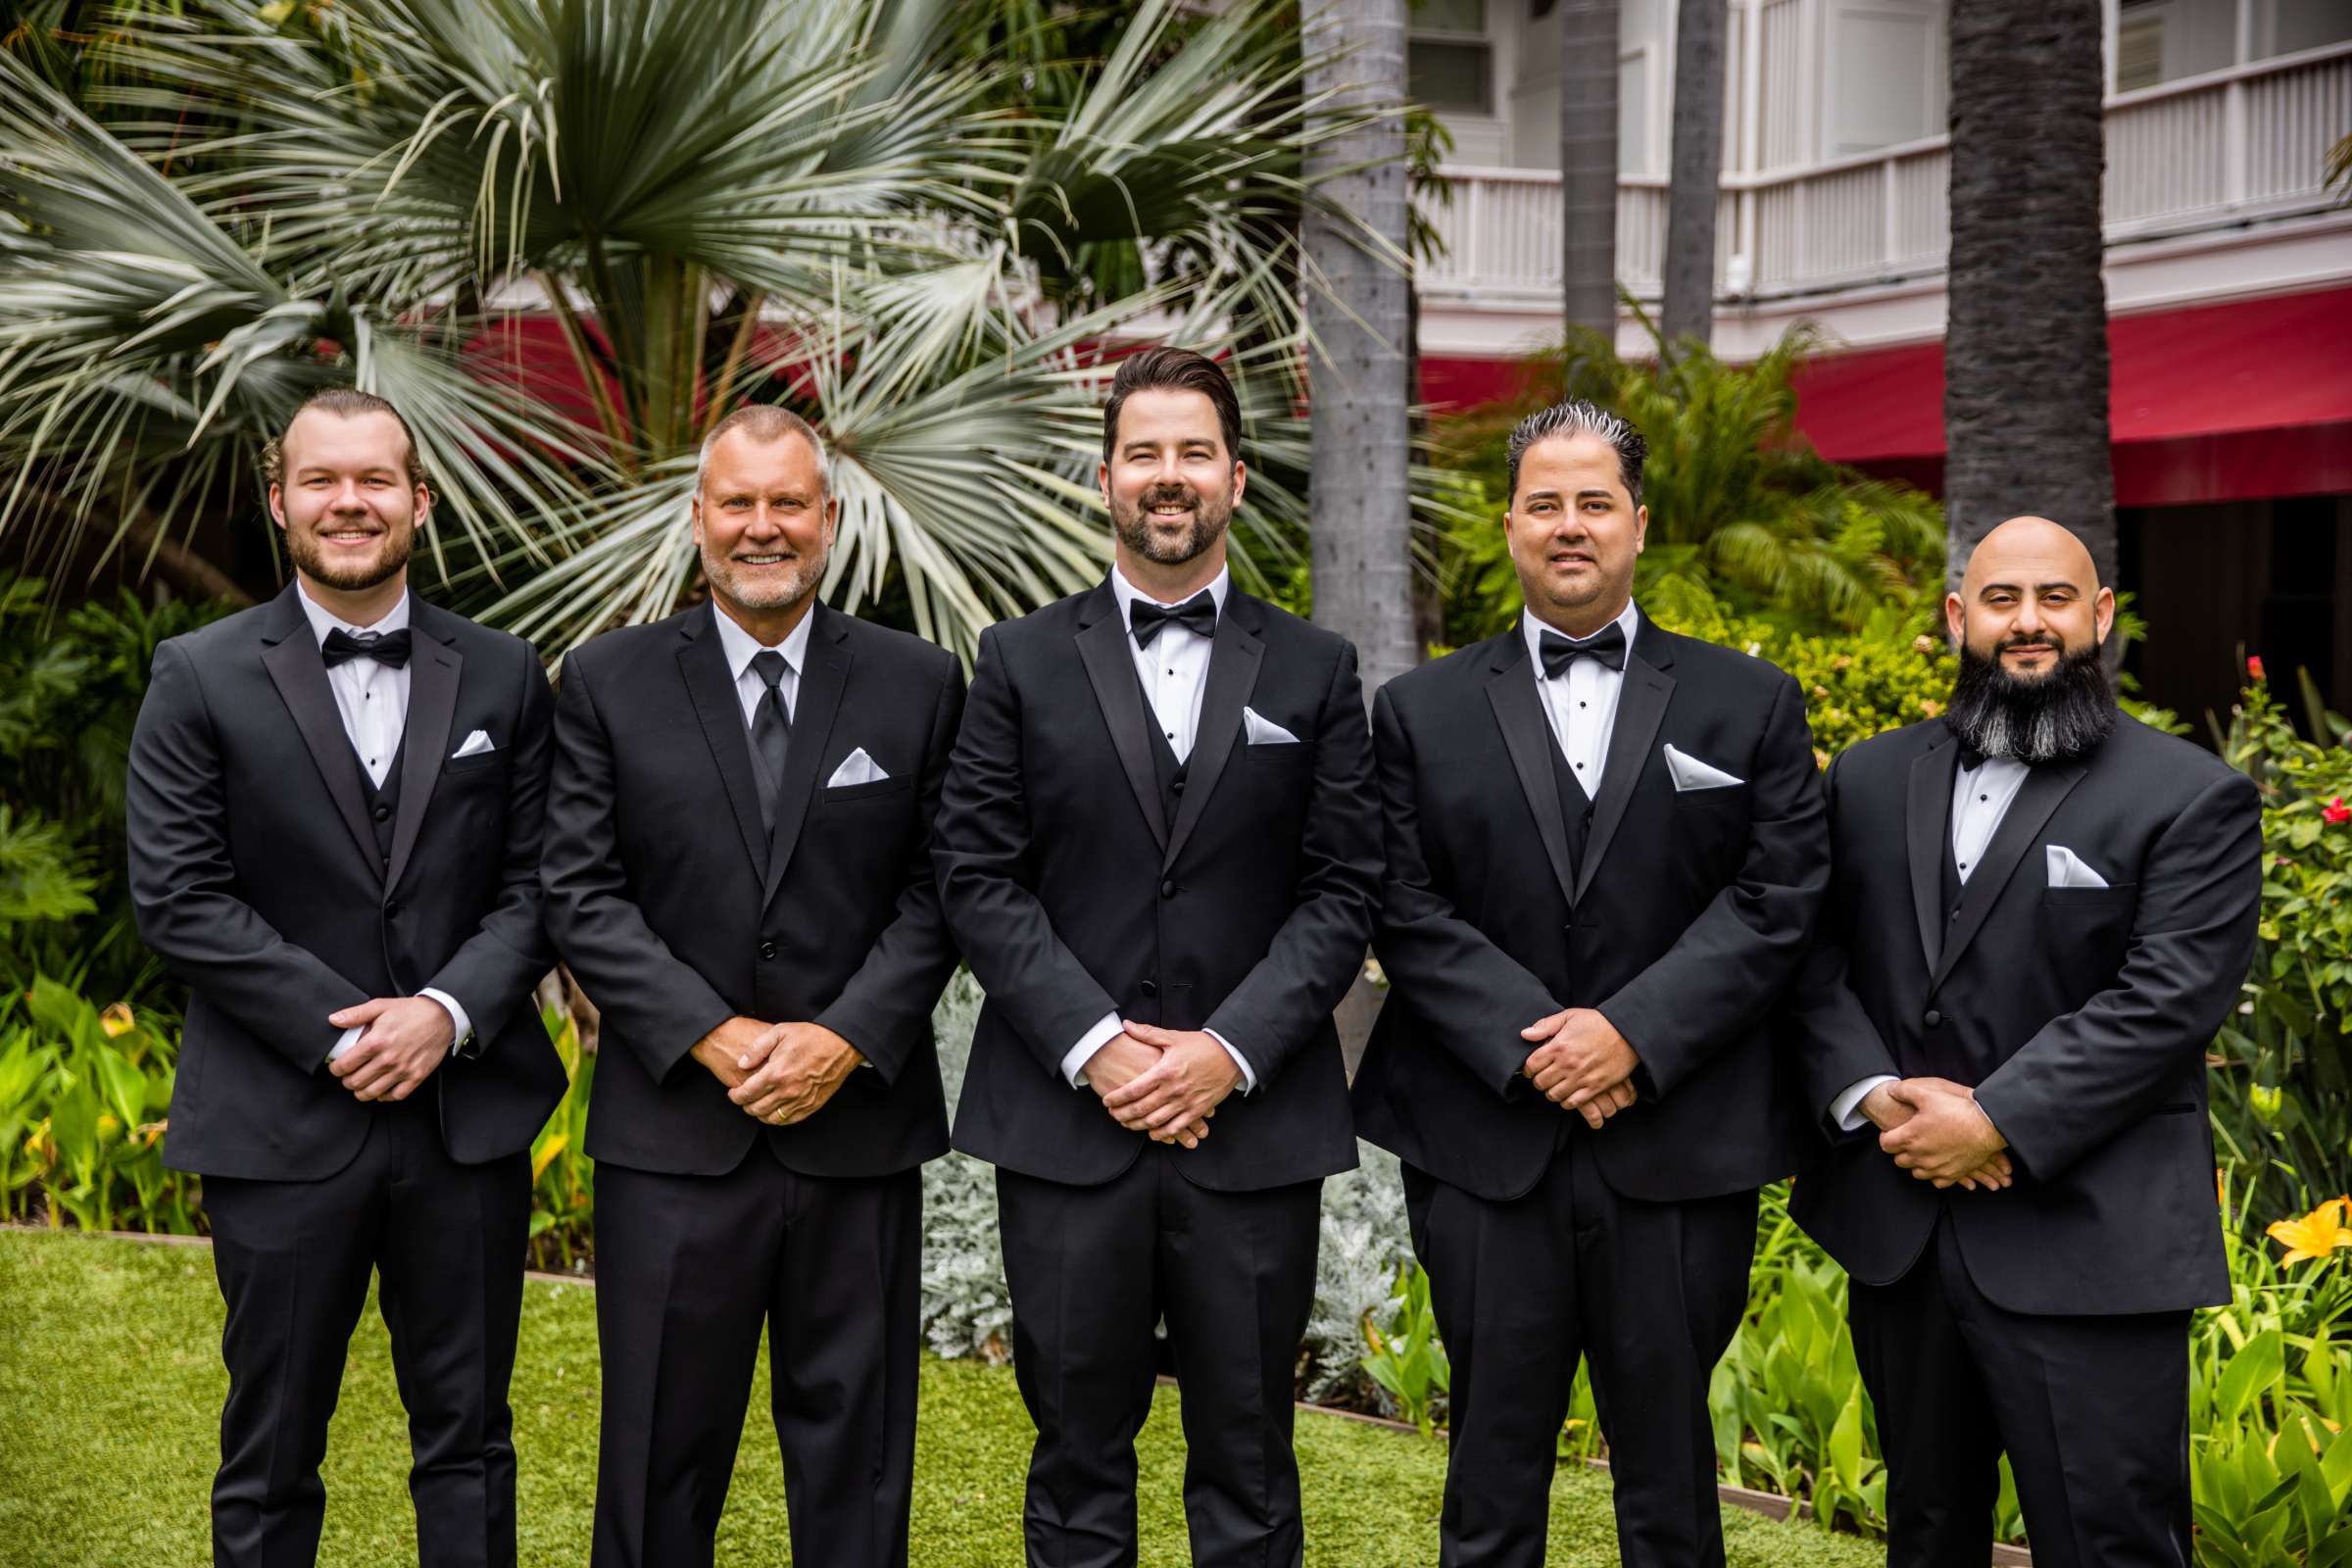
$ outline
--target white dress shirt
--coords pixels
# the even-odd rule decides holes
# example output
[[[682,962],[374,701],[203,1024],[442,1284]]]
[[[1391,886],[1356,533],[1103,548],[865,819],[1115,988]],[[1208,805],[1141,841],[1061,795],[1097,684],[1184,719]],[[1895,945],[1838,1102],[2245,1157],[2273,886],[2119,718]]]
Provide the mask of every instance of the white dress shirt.
[[[747,730],[751,728],[767,688],[759,673],[752,666],[752,660],[760,652],[771,651],[715,605],[711,607],[723,651],[741,707]],[[797,684],[804,665],[814,615],[812,605],[784,639],[771,650],[782,655],[787,668],[777,683],[788,716],[797,712]]]
[[[1956,769],[1950,813],[1952,854],[1958,878],[1965,884],[1984,856],[2030,770],[2029,765],[2012,759],[1986,759],[1977,767]],[[1877,1074],[1855,1082],[1834,1098],[1831,1109],[1836,1124],[1843,1131],[1857,1131],[1867,1120],[1859,1111],[1860,1102],[1879,1085],[1898,1081],[1891,1075]]]
[[[1545,676],[1540,644],[1544,631],[1565,637],[1523,609],[1522,626],[1540,698],[1565,760],[1589,799],[1597,799],[1623,680],[1623,670],[1611,669],[1595,659],[1576,659],[1558,678]],[[1612,623],[1623,631],[1629,656],[1641,619],[1631,601]],[[1569,638],[1573,644],[1592,640]]]
[[[1137,602],[1146,601],[1171,608],[1186,601],[1159,602],[1133,585],[1114,564],[1108,580],[1123,622],[1129,629],[1128,645],[1152,713],[1180,764],[1188,760],[1196,738],[1213,640],[1173,621],[1164,623],[1149,648],[1136,642],[1132,634],[1132,609]],[[1064,1077],[1074,1087],[1085,1086],[1083,1067],[1099,1050],[1124,1030],[1116,1012],[1106,1014],[1065,1053],[1061,1065]],[[1225,1049],[1240,1072],[1245,1095],[1256,1089],[1253,1069],[1239,1050],[1216,1031],[1205,1031]],[[1221,568],[1206,589],[1221,614],[1230,587],[1229,571]]]
[[[408,665],[393,668],[362,656],[325,670],[346,734],[374,786],[382,788],[403,735],[411,683]],[[338,628],[353,636],[383,635],[410,628],[411,607],[405,590],[394,608],[372,625],[364,628],[342,620],[311,598],[298,582],[298,600],[321,649],[330,633]],[[417,994],[434,1000],[449,1013],[454,1028],[451,1052],[467,1042],[472,1030],[466,1011],[450,994],[428,987]],[[330,1061],[344,1054],[363,1036],[366,1025],[345,1028],[329,1052]]]

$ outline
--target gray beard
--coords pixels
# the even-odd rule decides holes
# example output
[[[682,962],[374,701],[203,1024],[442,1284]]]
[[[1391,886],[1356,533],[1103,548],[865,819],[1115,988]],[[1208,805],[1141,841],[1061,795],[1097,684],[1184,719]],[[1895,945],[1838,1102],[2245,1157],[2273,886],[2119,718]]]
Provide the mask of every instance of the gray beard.
[[[2002,669],[1996,659],[1976,655],[1964,645],[1959,652],[1960,669],[1946,714],[1946,723],[1960,740],[1987,758],[2007,759],[2033,764],[2079,760],[2095,751],[2113,732],[2120,716],[2108,684],[2100,650],[2095,644],[2082,652],[2063,655],[2058,667],[2039,680],[2019,680]]]

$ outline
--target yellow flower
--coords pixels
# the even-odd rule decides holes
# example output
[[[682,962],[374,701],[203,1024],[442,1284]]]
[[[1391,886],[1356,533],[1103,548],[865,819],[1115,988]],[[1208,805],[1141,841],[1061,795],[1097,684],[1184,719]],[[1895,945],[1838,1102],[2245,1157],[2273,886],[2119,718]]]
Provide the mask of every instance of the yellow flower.
[[[2266,1234],[2288,1249],[2280,1260],[2281,1266],[2305,1260],[2323,1258],[2338,1250],[2352,1250],[2352,1194],[2322,1203],[2304,1218],[2274,1222]]]
[[[107,1006],[101,1014],[100,1021],[103,1032],[110,1038],[118,1038],[137,1027],[135,1017],[126,1003],[117,1002]]]

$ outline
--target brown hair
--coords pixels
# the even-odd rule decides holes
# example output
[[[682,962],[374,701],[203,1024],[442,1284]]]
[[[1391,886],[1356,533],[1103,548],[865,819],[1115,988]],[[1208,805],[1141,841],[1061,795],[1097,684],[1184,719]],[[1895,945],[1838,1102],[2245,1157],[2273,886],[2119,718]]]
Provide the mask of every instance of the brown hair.
[[[346,383],[319,388],[309,395],[288,417],[278,434],[266,443],[263,455],[265,480],[272,486],[284,483],[283,443],[295,420],[306,412],[318,410],[347,418],[373,413],[389,414],[398,425],[407,444],[405,473],[412,487],[428,483],[414,435],[404,416],[391,402]]]
[[[1115,373],[1103,416],[1102,460],[1106,466],[1112,462],[1119,416],[1128,395],[1143,390],[1183,390],[1204,394],[1215,409],[1229,461],[1238,461],[1241,420],[1238,397],[1226,372],[1215,361],[1189,349],[1163,345],[1145,349],[1122,360]]]

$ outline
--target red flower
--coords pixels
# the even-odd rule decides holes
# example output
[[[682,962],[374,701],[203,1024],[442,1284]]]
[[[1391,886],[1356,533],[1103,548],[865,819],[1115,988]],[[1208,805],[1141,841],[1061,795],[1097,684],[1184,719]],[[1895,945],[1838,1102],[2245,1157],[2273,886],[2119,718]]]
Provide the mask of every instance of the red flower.
[[[2247,672],[2250,679],[2259,683],[2267,683],[2267,677],[2263,662],[2259,656],[2249,656],[2246,662]]]
[[[2321,810],[2323,818],[2327,823],[2340,825],[2352,820],[2352,808],[2348,808],[2343,797],[2339,796],[2334,798],[2331,804]]]

